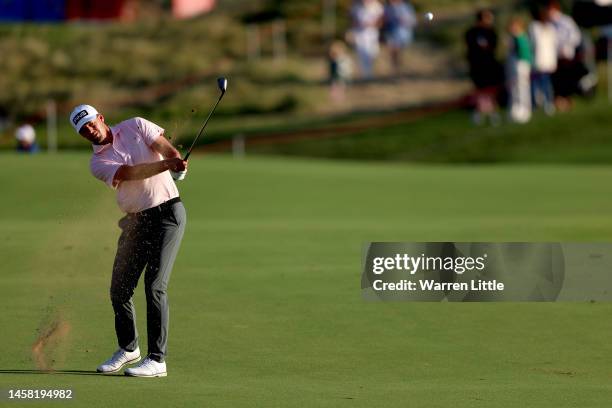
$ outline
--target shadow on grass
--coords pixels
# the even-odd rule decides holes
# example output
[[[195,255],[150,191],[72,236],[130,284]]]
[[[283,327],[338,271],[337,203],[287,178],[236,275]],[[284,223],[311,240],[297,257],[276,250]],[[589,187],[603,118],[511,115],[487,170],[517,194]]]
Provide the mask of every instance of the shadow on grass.
[[[107,374],[102,374],[95,371],[79,370],[47,370],[25,369],[0,369],[0,374],[35,374],[58,375],[89,375],[119,377],[124,377],[123,373]]]

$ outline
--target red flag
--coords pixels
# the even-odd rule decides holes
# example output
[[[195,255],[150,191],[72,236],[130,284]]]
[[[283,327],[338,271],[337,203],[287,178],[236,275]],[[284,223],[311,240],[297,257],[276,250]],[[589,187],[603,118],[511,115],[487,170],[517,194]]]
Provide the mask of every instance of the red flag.
[[[172,6],[173,16],[180,19],[183,18],[189,18],[209,11],[213,9],[215,5],[215,0],[172,0]]]

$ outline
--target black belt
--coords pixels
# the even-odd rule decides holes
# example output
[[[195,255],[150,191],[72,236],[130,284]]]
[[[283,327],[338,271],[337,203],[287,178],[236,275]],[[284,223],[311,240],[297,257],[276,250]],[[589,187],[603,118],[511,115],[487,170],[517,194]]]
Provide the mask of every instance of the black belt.
[[[132,217],[143,217],[150,216],[162,213],[170,209],[172,205],[181,201],[180,197],[175,197],[155,207],[150,208],[137,213],[129,213],[128,215]]]

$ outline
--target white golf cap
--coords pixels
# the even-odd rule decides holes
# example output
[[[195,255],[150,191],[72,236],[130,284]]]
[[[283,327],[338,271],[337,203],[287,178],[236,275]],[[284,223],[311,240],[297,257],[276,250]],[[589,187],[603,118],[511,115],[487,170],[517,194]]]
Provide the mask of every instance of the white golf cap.
[[[75,107],[70,115],[70,122],[78,134],[83,125],[97,118],[98,112],[95,108],[89,105],[83,105],[79,105]]]
[[[17,140],[24,143],[31,144],[35,141],[35,132],[34,128],[30,125],[29,124],[25,124],[19,127],[18,127],[15,133],[15,136]]]

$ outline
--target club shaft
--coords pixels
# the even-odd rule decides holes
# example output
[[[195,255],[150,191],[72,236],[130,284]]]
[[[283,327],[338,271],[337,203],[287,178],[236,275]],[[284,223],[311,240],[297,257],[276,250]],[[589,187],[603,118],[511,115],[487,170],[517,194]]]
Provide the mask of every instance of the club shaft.
[[[197,141],[203,132],[206,127],[208,122],[222,99],[225,93],[226,92],[223,92],[218,99],[214,106],[210,112],[203,125],[198,134],[194,140],[185,157],[184,160],[187,161],[193,149],[197,142]]]

